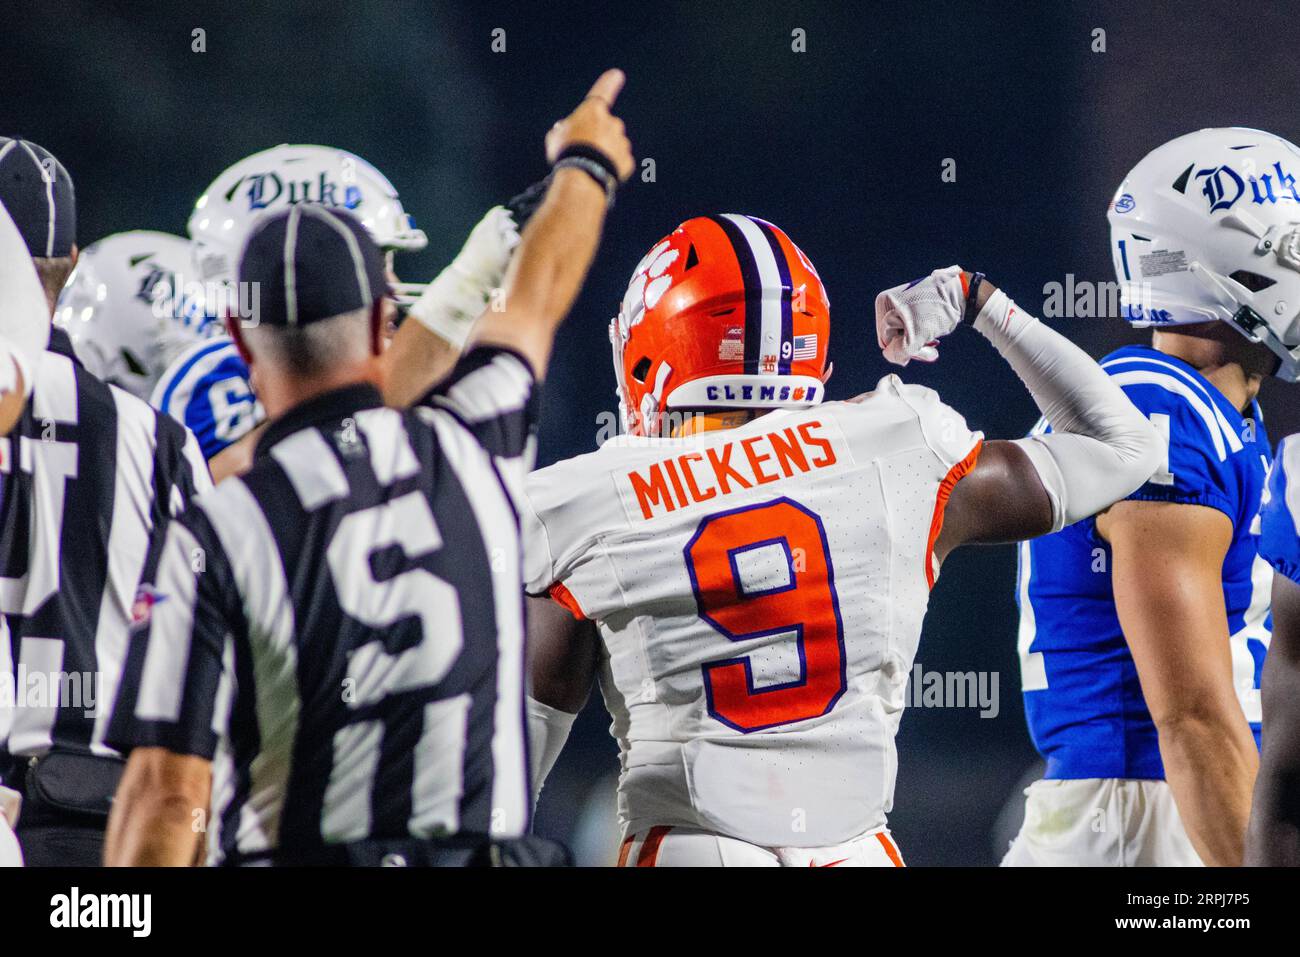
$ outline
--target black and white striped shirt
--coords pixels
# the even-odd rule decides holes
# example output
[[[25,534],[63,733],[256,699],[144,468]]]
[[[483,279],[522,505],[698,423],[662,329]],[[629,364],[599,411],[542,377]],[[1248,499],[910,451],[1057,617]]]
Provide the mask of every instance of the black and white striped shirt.
[[[50,748],[111,756],[104,738],[133,622],[141,610],[140,582],[151,577],[161,550],[165,525],[198,492],[212,487],[197,441],[185,428],[132,395],[100,381],[81,366],[64,331],[56,328],[36,370],[33,394],[18,428],[0,440],[4,493],[0,509],[0,757],[8,759],[45,754]]]
[[[532,455],[536,392],[527,362],[507,350],[479,348],[464,356],[446,382],[410,411],[388,410],[370,385],[353,386],[318,396],[274,421],[257,445],[253,467],[243,478],[226,480],[171,525],[156,579],[152,624],[132,646],[109,738],[120,747],[156,746],[213,760],[212,818],[207,829],[210,864],[291,855],[362,839],[476,834],[504,838],[525,834],[529,823],[520,527],[512,490],[520,487]]]

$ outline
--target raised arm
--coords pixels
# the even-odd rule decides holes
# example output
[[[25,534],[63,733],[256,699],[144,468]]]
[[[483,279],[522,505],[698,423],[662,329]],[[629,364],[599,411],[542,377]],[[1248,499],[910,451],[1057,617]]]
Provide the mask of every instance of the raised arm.
[[[448,374],[457,360],[473,326],[501,284],[519,235],[514,217],[508,209],[496,205],[478,222],[455,259],[432,281],[409,311],[407,319],[398,329],[385,352],[384,398],[388,405],[402,408],[416,401]]]
[[[602,75],[573,113],[553,126],[546,139],[548,160],[557,165],[547,194],[525,228],[506,275],[502,311],[489,310],[481,316],[471,332],[470,344],[497,344],[516,350],[528,360],[539,379],[545,374],[555,333],[578,293],[596,250],[614,182],[625,180],[633,169],[632,151],[621,121],[609,112],[625,80],[621,71],[611,70]],[[608,188],[600,185],[603,174]]]
[[[965,321],[986,337],[1019,376],[1054,431],[1022,440],[986,442],[975,467],[954,487],[935,549],[938,559],[963,543],[1014,541],[1049,533],[1099,512],[1141,486],[1159,466],[1163,447],[1160,436],[1106,373],[1081,349],[1016,306],[1007,296],[982,277],[949,266],[910,286],[899,286],[880,294],[876,302],[878,337],[887,357],[901,365],[914,358],[930,361],[937,357],[937,340]]]

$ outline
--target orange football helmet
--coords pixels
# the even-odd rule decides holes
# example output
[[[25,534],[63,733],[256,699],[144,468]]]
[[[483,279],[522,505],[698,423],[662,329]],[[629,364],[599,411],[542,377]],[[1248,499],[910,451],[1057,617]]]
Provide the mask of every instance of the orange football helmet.
[[[637,265],[610,333],[624,430],[637,435],[658,435],[663,410],[771,408],[807,408],[822,402],[829,335],[829,300],[813,264],[782,230],[756,217],[726,214],[691,218],[658,243]]]

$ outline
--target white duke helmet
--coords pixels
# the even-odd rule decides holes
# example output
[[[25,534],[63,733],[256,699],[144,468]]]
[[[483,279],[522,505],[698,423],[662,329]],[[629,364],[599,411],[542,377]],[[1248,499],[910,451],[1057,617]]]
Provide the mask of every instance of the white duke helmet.
[[[1176,138],[1146,155],[1122,181],[1108,211],[1112,251],[1125,319],[1137,327],[1162,327],[1214,321],[1225,321],[1251,340],[1267,346],[1280,360],[1275,375],[1291,383],[1300,380],[1300,178],[1300,148],[1268,132],[1244,128],[1209,128]]]
[[[77,357],[94,375],[145,399],[173,357],[193,343],[221,330],[211,316],[205,314],[199,299],[186,296],[182,281],[191,264],[190,243],[181,237],[159,232],[140,230],[111,235],[84,248],[56,304],[54,322],[69,333]]]
[[[426,234],[415,227],[390,181],[371,164],[350,152],[325,146],[285,144],[248,156],[221,173],[198,199],[187,226],[194,248],[194,264],[205,287],[215,283],[233,283],[243,243],[253,223],[261,216],[304,201],[347,209],[356,216],[385,253],[421,251],[427,244]],[[424,284],[400,283],[394,288],[400,301],[413,302],[424,288]]]

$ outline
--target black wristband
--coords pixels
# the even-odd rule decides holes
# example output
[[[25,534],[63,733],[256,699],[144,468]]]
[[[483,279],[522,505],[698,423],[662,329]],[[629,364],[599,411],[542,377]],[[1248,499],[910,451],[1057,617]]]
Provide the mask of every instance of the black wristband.
[[[607,199],[607,205],[612,207],[617,180],[600,164],[584,156],[571,155],[559,158],[553,166],[553,170],[559,170],[565,168],[574,168],[579,169],[586,173],[605,191]]]
[[[974,271],[969,282],[962,321],[964,323],[973,323],[979,312],[975,305],[978,294],[979,288],[985,278],[984,273]]]
[[[601,150],[587,143],[571,143],[562,150],[557,158],[556,165],[561,161],[571,157],[579,157],[584,158],[600,166],[614,183],[618,183],[617,168],[611,159]]]

